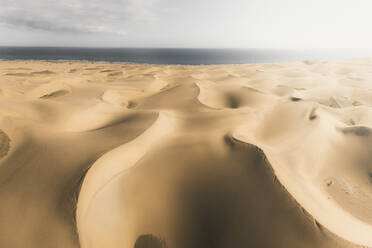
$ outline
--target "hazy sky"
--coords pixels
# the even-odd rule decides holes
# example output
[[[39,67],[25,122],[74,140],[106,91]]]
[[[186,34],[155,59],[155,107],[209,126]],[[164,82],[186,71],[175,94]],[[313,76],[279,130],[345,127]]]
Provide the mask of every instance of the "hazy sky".
[[[243,48],[247,47],[272,48],[372,48],[372,42],[372,0],[0,0],[0,45],[67,46],[165,47],[228,47]]]

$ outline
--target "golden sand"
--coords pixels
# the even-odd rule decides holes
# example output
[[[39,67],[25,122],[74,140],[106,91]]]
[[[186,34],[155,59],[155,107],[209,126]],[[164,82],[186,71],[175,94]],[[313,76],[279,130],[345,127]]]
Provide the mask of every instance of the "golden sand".
[[[9,248],[192,248],[323,248],[372,246],[372,60],[314,61],[270,64],[207,66],[171,66],[70,62],[0,62],[0,247]]]

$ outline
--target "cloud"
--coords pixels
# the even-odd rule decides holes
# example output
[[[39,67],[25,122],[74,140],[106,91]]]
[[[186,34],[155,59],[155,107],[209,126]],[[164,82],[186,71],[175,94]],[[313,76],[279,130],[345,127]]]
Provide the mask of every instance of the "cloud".
[[[19,0],[15,1],[9,0],[0,0],[1,9],[0,10],[0,23],[16,28],[24,28],[34,30],[40,30],[49,32],[78,33],[113,33],[121,35],[125,34],[130,26],[136,23],[142,23],[151,22],[155,17],[155,0],[107,0],[103,1],[95,0],[37,0],[33,1],[25,0]]]

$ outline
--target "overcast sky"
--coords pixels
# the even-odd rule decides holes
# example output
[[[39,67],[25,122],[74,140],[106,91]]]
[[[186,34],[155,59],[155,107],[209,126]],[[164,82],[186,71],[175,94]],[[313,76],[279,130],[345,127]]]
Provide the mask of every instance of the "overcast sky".
[[[0,0],[0,45],[43,46],[69,46],[150,47],[222,47],[247,48],[372,48],[372,0]]]

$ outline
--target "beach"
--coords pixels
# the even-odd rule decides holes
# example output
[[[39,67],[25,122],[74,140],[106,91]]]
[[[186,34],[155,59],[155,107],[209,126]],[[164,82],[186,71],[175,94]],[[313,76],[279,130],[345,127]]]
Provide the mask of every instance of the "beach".
[[[372,59],[352,59],[346,60],[230,65],[207,65],[203,66],[39,61],[0,61],[0,247],[59,248],[190,248],[232,248],[236,247],[267,248],[297,248],[372,247]]]

